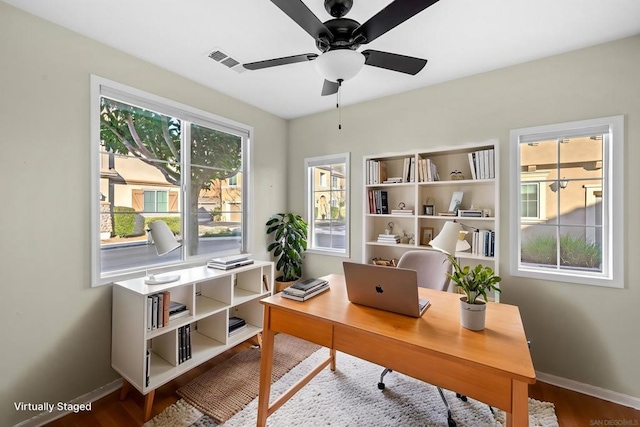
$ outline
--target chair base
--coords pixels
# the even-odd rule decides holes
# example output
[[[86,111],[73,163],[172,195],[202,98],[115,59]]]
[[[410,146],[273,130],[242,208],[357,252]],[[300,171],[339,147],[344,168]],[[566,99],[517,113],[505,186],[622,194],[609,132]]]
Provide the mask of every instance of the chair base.
[[[448,427],[456,427],[457,425],[453,418],[452,413],[450,407],[441,387],[436,387],[446,408],[447,412],[447,419]],[[384,376],[388,373],[392,372],[392,370],[386,367],[381,374],[380,379],[378,383],[378,390],[385,390]],[[467,402],[468,398],[460,393],[456,393],[456,397],[465,402]],[[492,414],[494,413],[493,407],[489,406]]]

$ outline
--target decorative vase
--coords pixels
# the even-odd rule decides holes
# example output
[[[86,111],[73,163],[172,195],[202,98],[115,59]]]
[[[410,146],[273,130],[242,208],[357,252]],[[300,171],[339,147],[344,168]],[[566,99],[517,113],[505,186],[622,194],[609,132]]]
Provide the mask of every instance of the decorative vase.
[[[467,329],[474,331],[482,331],[485,327],[486,303],[479,301],[475,304],[471,304],[467,303],[467,297],[460,297],[460,321],[462,326]]]

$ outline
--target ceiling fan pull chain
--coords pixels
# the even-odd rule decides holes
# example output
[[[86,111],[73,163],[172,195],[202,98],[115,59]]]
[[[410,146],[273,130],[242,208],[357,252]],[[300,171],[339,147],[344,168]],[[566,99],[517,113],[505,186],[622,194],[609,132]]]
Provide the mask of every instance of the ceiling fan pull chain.
[[[338,124],[338,129],[340,130],[342,129],[341,124],[341,89],[342,79],[339,79],[337,83],[338,83],[338,89],[336,93],[337,97],[337,102],[336,107],[338,110],[338,119],[339,117]]]

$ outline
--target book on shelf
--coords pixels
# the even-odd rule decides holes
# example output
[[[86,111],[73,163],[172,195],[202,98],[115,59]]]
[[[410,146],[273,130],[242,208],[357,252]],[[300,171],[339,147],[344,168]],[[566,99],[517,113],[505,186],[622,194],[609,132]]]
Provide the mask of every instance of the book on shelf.
[[[390,211],[392,215],[413,215],[413,210],[411,209],[394,209]]]
[[[178,312],[169,316],[169,321],[173,320],[188,316],[190,315],[190,310],[183,310],[185,311]]]
[[[231,337],[247,329],[247,325],[246,324],[229,331],[228,336]]]
[[[284,298],[300,301],[305,301],[326,291],[330,289],[329,282],[324,282],[326,283],[312,291],[302,296],[288,293],[284,291],[280,294]]]
[[[191,333],[190,324],[186,325],[178,328],[178,364],[184,363],[186,361],[192,358],[191,349]]]
[[[251,259],[245,259],[234,262],[221,264],[216,262],[209,261],[207,264],[208,267],[211,268],[223,270],[228,270],[252,264],[255,262]]]
[[[402,183],[403,181],[402,177],[390,177],[383,181],[384,184],[391,184],[398,183]]]
[[[230,336],[234,335],[243,330],[247,328],[247,325],[245,319],[238,317],[234,316],[229,318],[228,336]]]
[[[251,254],[235,254],[233,255],[229,255],[229,256],[213,258],[208,261],[210,262],[222,265],[228,264],[232,264],[236,263],[240,261],[246,260],[250,258]]]
[[[400,237],[399,235],[395,235],[379,234],[377,240],[377,242],[381,243],[385,243],[396,244],[400,242]]]
[[[468,154],[469,163],[471,174],[471,178],[475,180],[491,179],[495,179],[495,151],[492,147],[488,149],[477,150]]]

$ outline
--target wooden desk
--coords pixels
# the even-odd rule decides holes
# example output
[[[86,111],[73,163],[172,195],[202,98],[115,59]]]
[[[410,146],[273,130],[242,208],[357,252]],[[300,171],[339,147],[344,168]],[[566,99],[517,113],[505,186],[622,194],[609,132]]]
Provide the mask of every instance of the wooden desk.
[[[507,426],[528,426],[528,384],[535,383],[535,374],[518,308],[507,304],[490,303],[487,309],[486,330],[479,332],[468,331],[459,325],[459,299],[460,295],[420,288],[420,296],[432,302],[424,316],[418,319],[353,304],[348,301],[343,275],[326,276],[330,283],[331,290],[303,303],[285,299],[278,294],[261,300],[265,307],[264,316],[257,427],[265,426],[267,418],[323,369],[328,366],[335,371],[335,355],[337,350],[479,400],[507,412]],[[270,405],[270,395],[274,332],[287,333],[329,348],[330,356]]]

